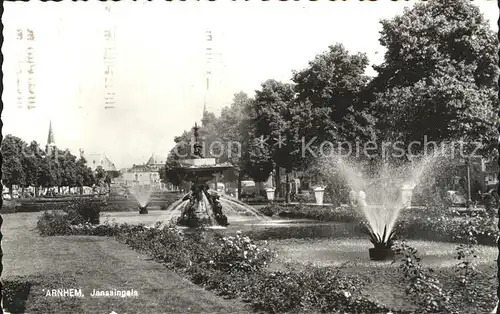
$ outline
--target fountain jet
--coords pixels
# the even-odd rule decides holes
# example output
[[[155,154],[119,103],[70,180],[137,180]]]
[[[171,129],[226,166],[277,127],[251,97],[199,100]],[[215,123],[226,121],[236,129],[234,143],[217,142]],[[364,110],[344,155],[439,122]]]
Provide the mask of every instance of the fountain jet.
[[[392,257],[393,253],[391,248],[394,235],[394,228],[398,217],[401,211],[411,206],[411,200],[408,196],[412,189],[421,182],[424,177],[430,173],[439,157],[439,153],[423,156],[420,160],[402,165],[391,165],[386,161],[377,167],[371,167],[370,171],[366,171],[360,163],[341,155],[331,155],[320,160],[319,165],[322,172],[328,180],[334,182],[339,179],[349,185],[357,194],[357,205],[353,207],[365,217],[367,225],[367,231],[374,246],[370,251],[370,258],[377,260],[384,260]]]

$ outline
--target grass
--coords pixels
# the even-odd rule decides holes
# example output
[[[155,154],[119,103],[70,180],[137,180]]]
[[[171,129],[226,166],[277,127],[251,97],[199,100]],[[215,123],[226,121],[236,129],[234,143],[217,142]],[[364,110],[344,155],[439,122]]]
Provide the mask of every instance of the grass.
[[[224,300],[198,287],[157,263],[110,238],[102,237],[70,236],[46,237],[39,236],[34,229],[38,214],[32,213],[3,214],[4,222],[2,229],[4,236],[2,243],[4,255],[4,281],[25,280],[32,284],[26,305],[25,313],[109,313],[113,311],[120,313],[204,313],[208,312],[231,313],[247,312],[247,306],[237,301]],[[90,298],[93,289],[114,289],[134,289],[138,291],[139,298]],[[44,289],[81,288],[86,296],[81,299],[66,298],[62,299],[47,297],[40,291]]]

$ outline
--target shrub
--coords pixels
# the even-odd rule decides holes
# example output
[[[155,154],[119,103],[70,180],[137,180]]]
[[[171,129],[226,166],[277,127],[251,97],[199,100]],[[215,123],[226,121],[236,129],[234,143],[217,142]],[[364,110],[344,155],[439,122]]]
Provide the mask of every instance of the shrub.
[[[400,268],[403,274],[403,282],[407,283],[406,290],[406,294],[413,296],[420,308],[424,309],[426,313],[458,313],[453,307],[450,298],[450,294],[446,291],[444,291],[439,281],[433,274],[433,270],[430,268],[425,268],[421,265],[417,250],[402,241],[395,251],[402,256]]]
[[[3,200],[3,202],[1,210],[2,213],[13,213],[17,212],[17,208],[21,205],[20,204],[14,200]]]
[[[315,202],[315,199],[313,195],[311,195],[297,194],[293,196],[292,200],[299,203],[310,203]]]
[[[66,211],[71,219],[72,224],[88,223],[95,224],[99,224],[100,220],[101,204],[91,199],[85,198],[73,198],[70,203]]]
[[[290,205],[287,206],[283,205],[273,204],[259,209],[260,212],[268,216],[277,215],[281,217],[308,219],[313,219],[322,221],[351,222],[359,221],[364,219],[360,214],[348,207],[339,206],[341,207],[309,205],[304,204]]]
[[[56,212],[44,212],[39,219],[37,223],[37,228],[42,236],[47,236],[68,235],[72,234],[71,224],[67,213],[55,211]]]
[[[215,253],[212,260],[209,261],[209,267],[215,269],[225,271],[240,271],[244,272],[255,271],[259,271],[271,261],[273,254],[268,248],[260,248],[247,236],[242,236],[239,231],[235,236],[221,237],[219,234],[216,238],[215,249]]]
[[[21,280],[7,280],[9,281],[4,281],[2,294],[3,300],[3,308],[10,313],[24,313],[25,311],[26,300],[27,300],[32,286],[29,281]]]
[[[309,267],[305,270],[299,271],[293,269],[275,272],[258,272],[244,296],[245,299],[251,300],[253,306],[256,311],[263,311],[271,313],[292,312],[354,313],[387,313],[389,309],[362,297],[359,292],[363,282],[357,277],[344,275],[340,272],[341,268],[323,267]]]

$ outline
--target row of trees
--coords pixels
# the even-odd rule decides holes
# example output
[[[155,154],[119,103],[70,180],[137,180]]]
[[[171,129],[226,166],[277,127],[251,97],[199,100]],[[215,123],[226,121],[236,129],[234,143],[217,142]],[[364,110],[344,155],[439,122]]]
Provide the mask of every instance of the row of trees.
[[[200,133],[207,147],[213,140],[242,143],[240,153],[224,147],[218,160],[234,163],[237,177],[249,176],[257,182],[265,181],[274,168],[279,183],[279,169],[283,168],[287,171],[308,169],[314,162],[314,154],[304,154],[304,144],[314,140],[308,149],[315,151],[321,142],[388,141],[424,141],[424,136],[435,142],[460,140],[481,143],[481,153],[487,155],[495,150],[498,104],[496,51],[498,46],[498,40],[477,7],[466,0],[446,0],[419,3],[399,16],[382,21],[380,44],[387,49],[383,63],[375,68],[379,75],[371,79],[365,75],[369,60],[364,53],[351,54],[340,44],[335,44],[314,58],[306,69],[294,72],[289,84],[270,79],[264,82],[253,98],[241,92],[236,94],[231,105],[223,109],[219,118],[211,113],[205,113]],[[177,146],[171,151],[163,177],[176,185],[182,180],[172,169],[181,157],[176,153],[189,151],[187,143],[192,137],[192,131],[187,131],[175,139]]]
[[[2,165],[2,181],[3,185],[8,187],[12,197],[12,188],[15,184],[23,189],[30,186],[35,188],[35,195],[39,196],[39,187],[47,188],[50,187],[75,187],[92,186],[97,183],[102,182],[110,183],[110,176],[102,168],[98,168],[95,172],[88,167],[84,158],[78,158],[70,153],[69,150],[62,151],[56,148],[48,153],[40,148],[39,144],[35,140],[28,144],[21,139],[11,135],[6,135],[2,142],[1,148],[3,160]]]

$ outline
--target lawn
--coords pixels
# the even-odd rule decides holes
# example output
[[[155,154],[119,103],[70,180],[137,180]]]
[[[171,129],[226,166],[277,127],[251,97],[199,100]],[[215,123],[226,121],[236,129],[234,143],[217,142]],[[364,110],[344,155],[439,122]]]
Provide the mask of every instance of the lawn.
[[[224,313],[247,312],[246,306],[238,301],[228,301],[198,287],[161,265],[134,251],[111,238],[103,237],[72,236],[42,237],[38,235],[35,229],[38,213],[3,214],[4,222],[2,229],[4,236],[2,243],[4,255],[4,279],[7,283],[15,279],[31,282],[31,289],[26,302],[25,313],[109,313],[113,311],[120,313],[186,313],[200,313],[215,312]],[[89,294],[95,289],[134,289],[138,291],[138,297],[120,298],[105,297],[93,298]],[[59,289],[73,288],[82,289],[85,298],[68,298],[46,297],[43,289]]]

